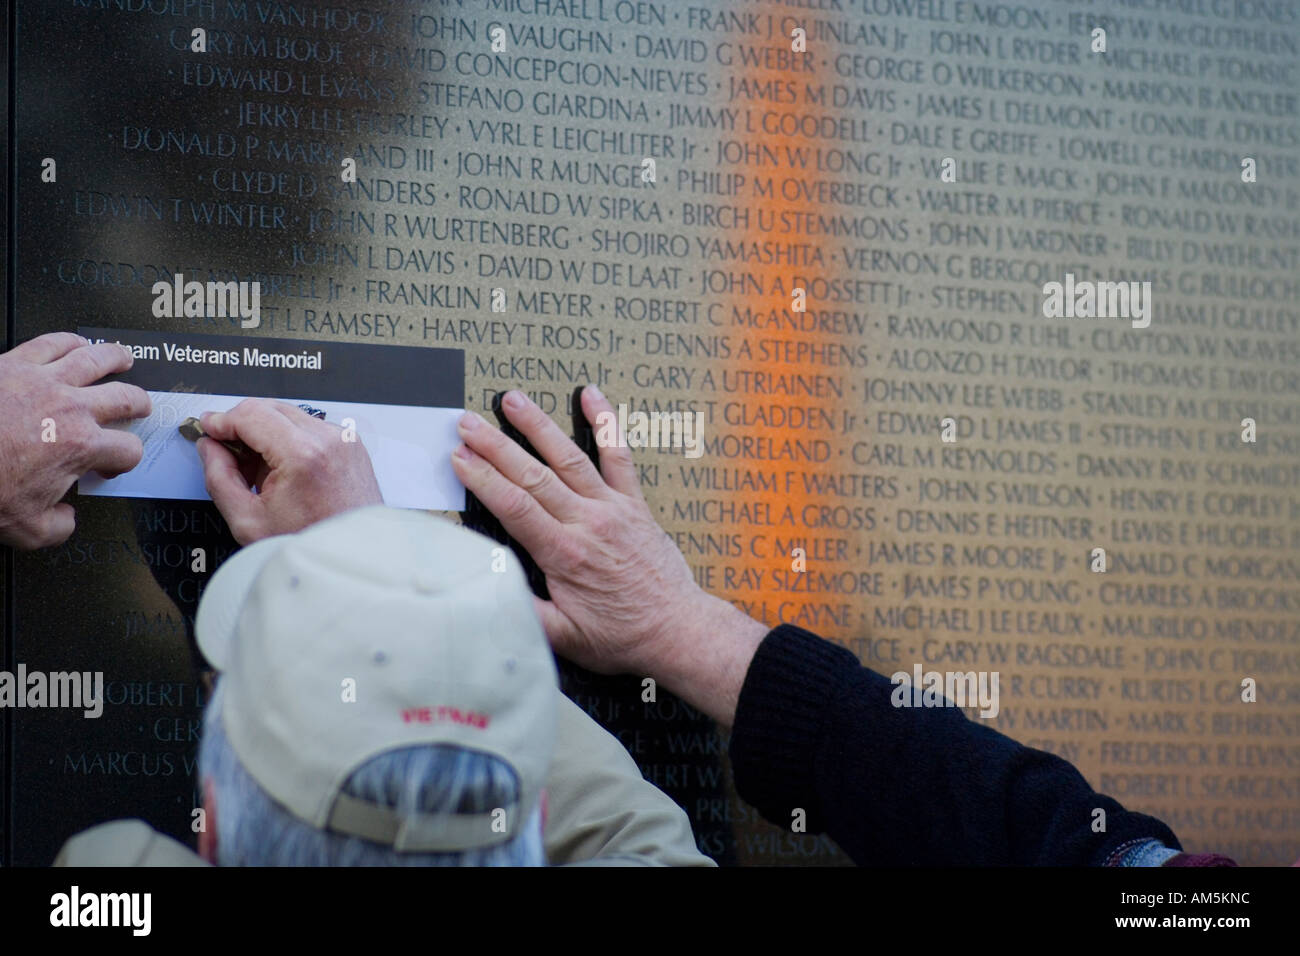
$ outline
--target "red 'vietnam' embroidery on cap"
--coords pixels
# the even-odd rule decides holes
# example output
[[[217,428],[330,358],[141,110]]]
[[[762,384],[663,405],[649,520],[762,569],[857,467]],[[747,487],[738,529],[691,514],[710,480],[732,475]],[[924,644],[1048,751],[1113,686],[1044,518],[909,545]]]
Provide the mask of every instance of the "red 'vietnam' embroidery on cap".
[[[426,707],[420,708],[406,708],[401,711],[402,718],[405,723],[432,723],[444,721],[485,729],[491,720],[489,715],[448,706],[440,706],[435,708]]]

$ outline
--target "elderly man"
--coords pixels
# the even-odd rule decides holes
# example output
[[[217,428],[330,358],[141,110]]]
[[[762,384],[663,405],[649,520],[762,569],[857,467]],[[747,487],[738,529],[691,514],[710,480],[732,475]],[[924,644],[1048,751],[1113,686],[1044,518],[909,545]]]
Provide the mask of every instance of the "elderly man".
[[[559,692],[554,663],[518,561],[486,538],[426,514],[371,506],[326,520],[300,533],[267,537],[227,560],[206,589],[196,621],[196,637],[205,655],[223,673],[205,712],[199,764],[204,800],[197,855],[138,821],[108,823],[72,838],[55,861],[66,866],[123,864],[513,866],[559,863],[712,865],[696,848],[686,816],[667,796],[643,780],[627,752]]]

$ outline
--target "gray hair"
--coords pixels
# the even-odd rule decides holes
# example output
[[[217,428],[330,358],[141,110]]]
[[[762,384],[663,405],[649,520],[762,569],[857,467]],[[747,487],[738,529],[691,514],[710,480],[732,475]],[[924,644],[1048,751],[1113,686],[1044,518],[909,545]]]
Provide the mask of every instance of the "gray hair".
[[[321,830],[295,816],[271,797],[248,773],[229,744],[221,717],[221,694],[219,688],[206,707],[199,756],[200,776],[211,781],[216,803],[217,864],[226,866],[545,866],[540,807],[535,808],[518,836],[494,847],[455,852],[421,853],[400,852],[362,838]],[[500,758],[451,746],[406,747],[386,752],[361,765],[343,785],[344,793],[380,805],[394,807],[400,815],[462,812],[485,813],[516,800],[520,786],[514,773]]]

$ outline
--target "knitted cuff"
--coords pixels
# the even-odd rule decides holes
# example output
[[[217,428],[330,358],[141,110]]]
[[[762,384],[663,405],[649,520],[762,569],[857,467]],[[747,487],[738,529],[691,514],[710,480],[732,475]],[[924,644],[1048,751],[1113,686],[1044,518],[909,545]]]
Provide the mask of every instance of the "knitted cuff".
[[[729,748],[738,794],[771,821],[788,825],[793,807],[802,806],[808,814],[808,831],[816,832],[814,820],[820,816],[819,807],[807,805],[815,800],[814,767],[820,741],[822,724],[845,668],[858,668],[859,662],[852,653],[807,631],[784,623],[768,633],[751,662],[740,694]]]

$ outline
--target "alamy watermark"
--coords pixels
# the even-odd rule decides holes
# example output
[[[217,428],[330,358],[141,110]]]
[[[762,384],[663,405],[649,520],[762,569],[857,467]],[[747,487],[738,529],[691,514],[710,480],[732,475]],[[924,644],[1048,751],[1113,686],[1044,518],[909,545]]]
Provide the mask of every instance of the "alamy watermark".
[[[92,719],[99,718],[103,714],[104,696],[104,672],[58,672],[28,671],[26,665],[19,663],[16,672],[0,671],[0,708],[64,708],[83,709],[83,716]]]
[[[151,892],[81,892],[79,885],[72,885],[67,893],[56,893],[51,896],[50,925],[54,927],[119,927],[131,929],[134,936],[148,936],[151,931]]]
[[[605,411],[597,414],[595,440],[599,447],[662,448],[683,448],[685,457],[691,459],[699,458],[703,453],[704,412],[629,412],[627,405],[621,402],[616,413]]]
[[[891,695],[891,703],[896,707],[979,707],[979,717],[993,719],[999,712],[999,672],[953,672],[923,671],[919,663],[914,665],[913,674],[902,671],[891,674],[891,682],[897,685]]]
[[[1115,317],[1132,319],[1132,328],[1145,329],[1150,325],[1152,302],[1151,281],[1129,281],[1113,282],[1084,280],[1076,282],[1073,273],[1067,273],[1064,282],[1045,282],[1042,291],[1044,298],[1042,313],[1047,318],[1072,318]]]
[[[241,319],[241,327],[247,329],[260,327],[260,283],[243,281],[211,282],[185,281],[183,274],[179,272],[174,275],[172,282],[158,281],[151,288],[154,298],[152,313],[157,318],[187,317],[194,318],[216,318],[237,317]]]

